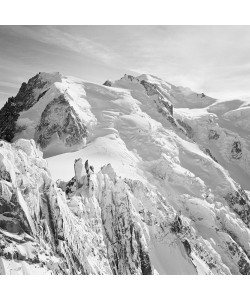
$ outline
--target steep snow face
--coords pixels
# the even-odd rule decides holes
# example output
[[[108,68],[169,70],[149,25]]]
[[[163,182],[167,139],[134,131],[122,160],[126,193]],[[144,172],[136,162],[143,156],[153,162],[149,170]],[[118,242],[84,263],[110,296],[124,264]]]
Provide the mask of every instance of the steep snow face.
[[[22,87],[15,98],[10,98],[0,112],[1,119],[0,130],[0,137],[9,141],[14,141],[20,138],[35,139],[46,156],[49,156],[69,151],[74,151],[83,147],[86,145],[87,131],[87,126],[95,122],[95,118],[89,109],[89,105],[84,99],[85,92],[81,84],[72,83],[70,90],[68,80],[58,73],[46,74],[48,73],[40,73],[29,80],[27,84],[23,83]]]
[[[125,74],[121,79],[113,82],[110,82],[110,86],[130,88],[134,90],[135,86],[138,90],[138,85],[142,85],[146,82],[152,85],[174,105],[174,107],[181,107],[200,108],[205,107],[214,103],[215,103],[216,99],[209,97],[202,93],[201,94],[193,92],[190,88],[178,86],[178,87],[163,80],[153,75],[145,74],[135,77]]]
[[[104,166],[97,174],[89,161],[76,160],[74,165],[75,175],[69,182],[58,181],[54,184],[47,169],[47,163],[42,158],[33,141],[19,140],[12,145],[1,141],[0,153],[1,157],[0,236],[1,234],[0,269],[1,274],[179,274],[250,274],[250,251],[249,240],[250,236],[248,216],[249,201],[244,192],[239,190],[233,181],[224,174],[223,168],[217,168],[218,177],[213,179],[221,181],[219,191],[205,191],[207,195],[201,195],[206,189],[203,182],[187,171],[183,172],[181,168],[169,161],[164,157],[159,161],[145,163],[146,172],[153,174],[155,179],[151,178],[151,183],[138,180],[119,177],[110,164]],[[227,190],[227,197],[218,196],[224,192],[223,188]],[[180,184],[186,193],[179,188],[172,189]],[[190,185],[197,196],[191,195]],[[196,154],[199,154],[199,149],[195,148]],[[173,177],[169,185],[169,176]],[[182,207],[182,213],[176,212]]]
[[[147,238],[147,231],[134,208],[128,193],[129,188],[123,180],[118,179],[110,165],[103,168],[99,173],[95,175],[91,166],[89,168],[85,163],[85,173],[81,159],[75,163],[75,189],[73,193],[71,183],[66,185],[66,194],[53,183],[48,172],[46,160],[42,160],[39,152],[35,147],[33,141],[19,140],[11,145],[1,141],[1,177],[0,228],[1,242],[0,261],[0,274],[139,274],[153,274],[154,272],[149,258]]]
[[[229,171],[231,177],[240,184],[244,189],[249,189],[250,175],[250,144],[249,140],[250,134],[250,120],[248,116],[249,111],[248,107],[242,107],[233,110],[229,110],[226,103],[221,104],[223,105],[210,106],[209,108],[201,109],[191,109],[187,108],[183,109],[176,109],[173,116],[179,121],[180,120],[189,126],[192,133],[192,138],[196,143],[200,144],[211,157]],[[228,103],[229,108],[231,103]]]
[[[26,233],[35,238],[38,250],[46,244],[51,253],[41,272],[63,273],[80,274],[250,274],[250,216],[249,187],[249,152],[247,118],[244,112],[237,112],[245,109],[240,101],[221,102],[201,94],[197,94],[186,88],[176,87],[152,75],[131,76],[127,75],[115,82],[107,81],[103,86],[75,78],[52,74],[45,89],[38,92],[44,93],[32,106],[17,113],[15,126],[23,126],[12,139],[12,146],[4,142],[1,175],[4,182],[22,175],[23,181],[34,187],[39,186],[39,195],[23,194],[23,189],[16,183],[15,192],[24,196],[17,198],[27,221],[22,227]],[[35,160],[40,169],[30,171],[22,166],[21,171],[15,169],[17,159],[9,159],[6,153],[27,153],[24,165],[28,166],[40,152],[22,138],[34,138],[47,160],[51,174],[47,170],[46,162],[39,157]],[[38,240],[32,231],[44,223],[46,228],[42,241]],[[3,225],[4,234],[10,234],[4,220]],[[34,181],[46,173],[46,185],[43,180]],[[9,254],[1,260],[4,267],[9,258]],[[56,266],[50,262],[54,260],[58,258]],[[33,214],[33,205],[39,213]],[[3,220],[7,217],[4,209]],[[58,179],[57,186],[52,182]],[[12,239],[11,245],[17,242]],[[4,129],[4,134],[10,129]]]
[[[112,274],[107,257],[103,236],[98,233],[102,231],[102,226],[97,203],[90,201],[89,208],[94,212],[87,218],[79,218],[71,212],[64,194],[51,180],[46,161],[42,159],[40,154],[34,145],[34,141],[20,140],[11,145],[1,140],[0,155],[0,165],[1,171],[0,190],[1,194],[0,199],[0,274]]]
[[[9,98],[5,105],[0,111],[0,128],[1,138],[11,141],[19,130],[22,130],[22,126],[30,125],[29,119],[21,121],[21,127],[16,125],[16,121],[18,120],[20,112],[28,110],[34,106],[46,92],[49,87],[55,82],[61,82],[61,75],[58,73],[51,73],[53,74],[45,73],[39,73],[28,81],[28,83],[23,83],[16,97]]]
[[[231,122],[235,125],[234,126],[245,131],[250,132],[250,124],[249,120],[250,108],[249,106],[245,107],[241,107],[235,110],[230,111],[224,114],[223,117],[226,121]]]
[[[107,86],[121,87],[113,89],[87,82],[76,78],[63,76],[58,73],[39,73],[23,85],[15,98],[10,98],[0,112],[0,137],[8,141],[14,141],[20,138],[34,139],[38,144],[46,157],[81,149],[89,142],[99,136],[103,136],[105,132],[115,132],[112,122],[121,114],[130,114],[141,110],[140,106],[147,106],[147,110],[152,106],[151,115],[159,112],[168,116],[169,120],[175,124],[173,117],[173,106],[180,107],[188,105],[192,107],[201,107],[213,103],[214,99],[193,92],[187,88],[176,87],[151,75],[142,75],[136,78],[126,75],[121,79],[113,83],[108,81]],[[120,111],[116,111],[119,105]],[[186,131],[185,126],[181,129]]]
[[[151,262],[149,254],[150,237],[148,229],[138,213],[138,202],[134,197],[131,188],[136,182],[127,182],[117,177],[110,164],[103,168],[98,174],[94,174],[91,167],[84,166],[86,173],[81,172],[84,168],[80,159],[75,164],[75,184],[73,192],[71,182],[65,185],[66,194],[52,182],[47,169],[47,164],[40,156],[32,141],[18,140],[18,143],[11,145],[1,141],[1,172],[0,233],[1,237],[0,274],[152,274],[157,273]],[[195,267],[186,261],[185,265],[195,272]]]

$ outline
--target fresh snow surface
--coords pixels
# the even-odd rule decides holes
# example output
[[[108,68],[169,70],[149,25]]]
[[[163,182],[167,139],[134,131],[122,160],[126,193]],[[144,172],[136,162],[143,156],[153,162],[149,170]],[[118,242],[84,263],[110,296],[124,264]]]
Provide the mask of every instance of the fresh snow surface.
[[[98,224],[102,222],[106,235],[114,238],[114,221],[109,208],[114,206],[125,219],[133,221],[141,235],[141,246],[148,253],[155,274],[240,274],[247,273],[248,267],[239,267],[243,264],[250,267],[250,239],[249,220],[246,216],[250,211],[250,201],[241,199],[248,196],[244,189],[250,191],[250,156],[249,133],[250,128],[249,107],[241,105],[245,102],[236,100],[225,102],[195,93],[188,88],[177,87],[154,76],[145,74],[132,78],[127,75],[107,86],[96,84],[72,77],[61,76],[59,81],[53,74],[49,79],[51,83],[43,97],[31,108],[20,115],[17,124],[26,128],[14,137],[18,147],[18,139],[33,138],[42,113],[47,105],[55,98],[63,94],[83,124],[87,127],[88,135],[85,142],[68,148],[57,135],[53,136],[49,144],[43,151],[53,180],[69,181],[75,174],[74,166],[75,160],[80,158],[94,167],[94,174],[92,178],[94,194],[90,197],[82,187],[75,191],[71,200],[66,200],[72,212],[83,218],[78,222],[87,222],[84,218],[93,218]],[[13,264],[6,269],[6,261],[2,258],[0,266],[5,272],[34,273],[42,271],[28,269],[26,265]],[[173,104],[173,113],[174,123],[168,116],[166,110],[157,108],[158,95]],[[175,234],[169,229],[176,215],[180,215],[185,231]],[[95,256],[90,259],[91,273],[110,269],[99,265],[100,261]],[[146,81],[157,87],[158,94],[146,92],[141,81]],[[20,203],[33,229],[32,218],[20,194]],[[0,153],[0,160],[3,166],[11,169],[4,155]],[[65,217],[72,228],[76,221],[75,217]],[[65,215],[69,214],[65,204],[59,204]],[[26,154],[28,150],[25,142],[21,142],[20,146]],[[114,249],[109,245],[106,253],[114,255]],[[185,244],[186,239],[192,250],[189,254]],[[120,267],[126,274],[130,272],[124,266]],[[124,235],[123,246],[128,250]],[[110,163],[112,167],[101,168]],[[102,243],[106,242],[107,237],[103,237]]]
[[[105,164],[110,163],[119,175],[123,177],[140,180],[148,185],[156,186],[174,208],[192,220],[200,233],[220,256],[223,262],[227,260],[217,246],[221,238],[216,232],[217,222],[216,215],[223,215],[221,222],[242,239],[242,243],[249,247],[248,242],[244,242],[242,234],[240,233],[242,224],[237,225],[237,218],[230,211],[224,198],[230,190],[236,187],[230,175],[245,187],[249,182],[249,167],[236,165],[230,168],[232,162],[224,157],[223,152],[228,145],[223,141],[217,145],[209,144],[208,135],[209,129],[215,127],[225,135],[231,129],[232,135],[238,136],[237,132],[227,124],[225,129],[219,124],[218,117],[210,102],[217,103],[209,98],[207,107],[201,108],[199,104],[194,108],[197,95],[185,89],[185,94],[178,95],[184,90],[174,87],[175,101],[181,101],[179,106],[191,103],[191,108],[174,108],[174,116],[184,121],[192,127],[196,135],[194,141],[190,140],[177,132],[155,110],[150,97],[146,95],[139,84],[124,78],[114,83],[115,88],[83,83],[86,93],[86,98],[97,121],[95,126],[90,129],[90,138],[86,147],[78,151],[48,158],[49,167],[55,179],[60,178],[69,180],[73,175],[73,163],[76,158],[88,159],[97,171]],[[203,274],[210,274],[209,268],[194,254],[192,261],[186,257],[181,247],[160,244],[152,239],[152,245],[150,249],[153,263],[158,273],[163,274],[192,274],[198,271]],[[227,167],[233,172],[233,168],[239,169],[234,176],[218,164],[204,151],[205,147],[212,149],[211,152],[221,158],[222,166]],[[140,79],[148,80],[155,84],[159,84],[159,79],[143,75]],[[160,83],[160,88],[165,88],[167,94],[172,85]],[[222,126],[226,115],[222,115]],[[187,94],[192,96],[185,98]]]

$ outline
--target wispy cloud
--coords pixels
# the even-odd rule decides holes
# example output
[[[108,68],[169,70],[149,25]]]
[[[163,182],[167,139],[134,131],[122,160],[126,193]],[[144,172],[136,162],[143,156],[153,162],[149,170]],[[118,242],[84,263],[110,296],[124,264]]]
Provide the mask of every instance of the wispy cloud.
[[[7,95],[9,95],[9,93],[5,92],[1,92],[0,90],[0,94]]]
[[[3,87],[16,88],[20,87],[20,84],[11,82],[1,81],[0,82],[0,86]]]
[[[107,79],[116,79],[122,76],[122,72],[143,73],[150,73],[164,79],[172,84],[186,86],[198,92],[203,92],[209,95],[227,96],[245,93],[250,93],[250,86],[248,80],[250,76],[250,26],[103,26],[6,26],[0,36],[0,74],[0,80],[12,83],[28,78],[40,70],[52,71],[56,70],[93,81],[102,82]]]
[[[119,55],[109,48],[88,38],[82,36],[76,33],[72,34],[66,32],[63,28],[59,29],[61,27],[47,26],[14,26],[9,29],[11,33],[19,36],[23,36],[34,40],[40,42],[52,45],[74,52],[91,57],[100,61],[104,63],[109,64],[116,62],[122,58]]]

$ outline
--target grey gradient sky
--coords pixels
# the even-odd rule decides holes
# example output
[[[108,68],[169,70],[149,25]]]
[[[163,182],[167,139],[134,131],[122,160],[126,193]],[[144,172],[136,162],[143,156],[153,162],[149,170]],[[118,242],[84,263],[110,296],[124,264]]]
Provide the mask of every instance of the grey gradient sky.
[[[219,98],[236,98],[242,95],[250,95],[250,26],[0,26],[0,107],[6,101],[8,97],[16,95],[21,83],[41,71],[48,72],[58,71],[65,75],[71,75],[99,83],[103,83],[107,79],[115,80],[127,73],[134,75],[145,73],[150,73],[176,85],[188,86],[195,91],[204,93]]]

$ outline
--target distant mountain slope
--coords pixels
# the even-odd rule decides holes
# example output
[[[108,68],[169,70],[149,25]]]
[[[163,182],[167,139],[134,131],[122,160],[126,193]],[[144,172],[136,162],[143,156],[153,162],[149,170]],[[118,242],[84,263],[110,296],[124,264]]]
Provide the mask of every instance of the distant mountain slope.
[[[132,76],[126,75],[114,82],[108,81],[101,85],[56,73],[39,73],[21,88],[17,96],[9,100],[0,112],[0,137],[14,144],[2,142],[1,179],[4,192],[11,187],[23,195],[21,203],[27,202],[30,218],[38,229],[45,221],[45,235],[52,231],[54,235],[45,241],[55,257],[59,255],[61,259],[56,266],[46,263],[46,272],[63,273],[66,267],[67,273],[110,274],[250,274],[250,202],[248,196],[250,177],[249,126],[247,116],[248,108],[243,101],[233,101],[223,102],[185,88],[175,86],[151,75]],[[2,204],[0,228],[4,237],[13,231],[5,218],[11,213],[11,224],[16,222],[14,215],[20,205],[18,200],[13,208]],[[56,196],[46,199],[51,212],[47,215],[48,208],[41,206],[31,191],[36,189]],[[29,141],[22,139],[34,139],[47,160],[50,171],[42,158],[32,158],[36,152],[34,145],[25,147]],[[20,225],[26,233],[32,236],[41,248],[42,242],[34,232],[24,226]],[[45,174],[49,185],[39,179],[39,188],[31,176],[44,178]],[[8,180],[11,168],[19,180]],[[87,159],[93,167],[90,173],[84,164]],[[62,249],[57,247],[60,239],[68,247]],[[8,203],[7,194],[3,194],[0,203]],[[3,262],[4,267],[11,254],[4,254]],[[54,215],[63,220],[60,224],[54,221]],[[35,160],[40,169],[31,170]],[[14,236],[9,243],[13,245],[18,237]],[[52,182],[58,179],[57,186]]]

